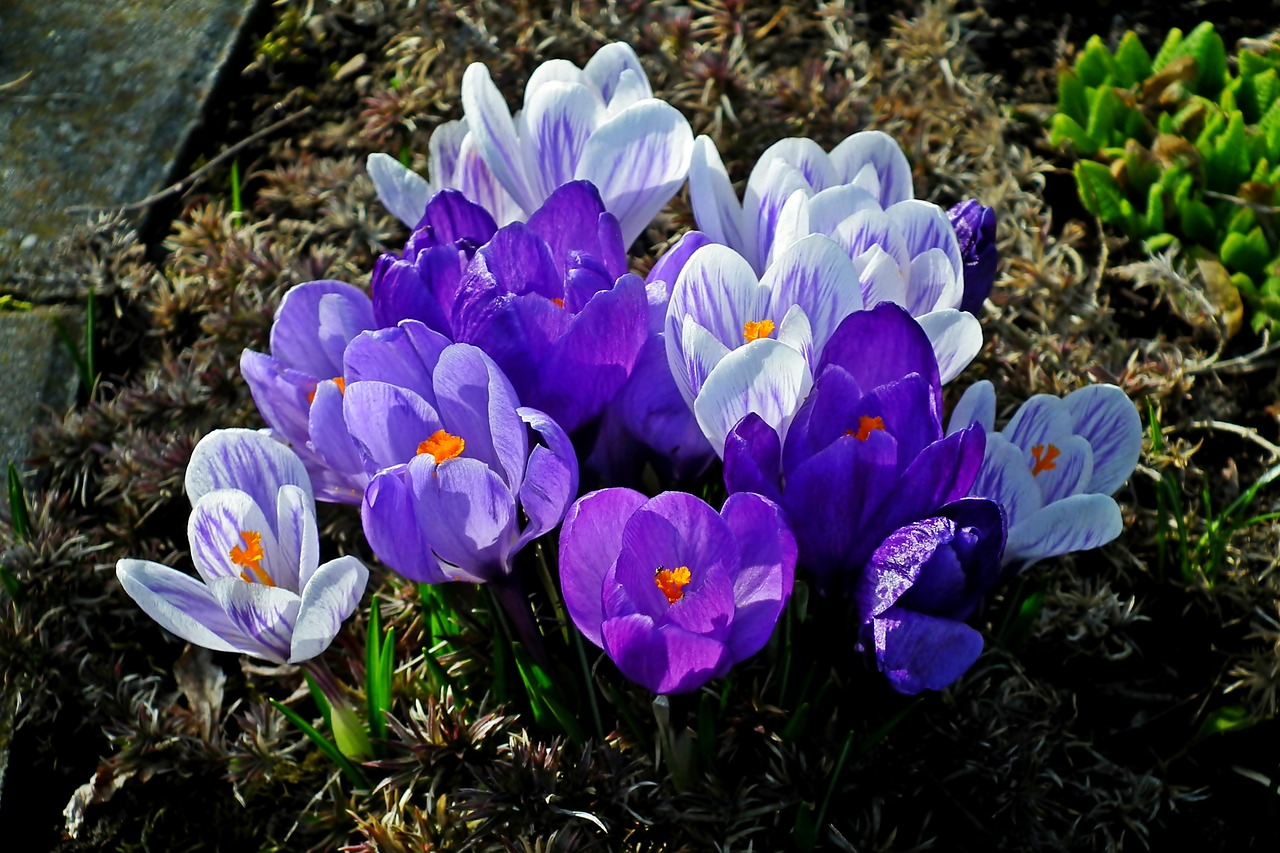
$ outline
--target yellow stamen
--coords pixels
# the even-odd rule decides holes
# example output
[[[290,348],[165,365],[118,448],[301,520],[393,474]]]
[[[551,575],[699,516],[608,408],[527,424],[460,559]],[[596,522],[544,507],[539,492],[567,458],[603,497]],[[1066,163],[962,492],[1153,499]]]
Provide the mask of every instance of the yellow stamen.
[[[245,544],[244,548],[233,546],[228,553],[233,564],[242,566],[246,569],[240,573],[240,577],[247,582],[257,581],[271,587],[276,587],[275,583],[266,570],[261,567],[261,563],[265,556],[261,546],[261,534],[253,531],[241,531],[240,535]]]
[[[345,381],[343,377],[338,376],[331,379],[337,386],[341,394],[345,392]],[[318,385],[316,390],[315,388],[309,393],[308,398],[309,403],[313,403],[318,389]]]
[[[1045,445],[1034,445],[1031,452],[1035,460],[1031,472],[1034,477],[1045,471],[1056,469],[1056,465],[1054,461],[1060,454],[1059,450],[1054,444]]]
[[[882,431],[886,429],[883,419],[879,416],[865,416],[860,416],[858,429],[856,431],[852,429],[846,430],[845,435],[854,437],[860,441],[866,441],[872,432],[878,430]]]
[[[430,454],[438,465],[461,454],[465,448],[465,440],[440,428],[426,440],[420,443],[417,449],[417,455]]]
[[[765,319],[757,322],[749,321],[744,323],[743,329],[744,341],[749,342],[768,337],[775,330],[775,325],[770,319]]]
[[[683,598],[683,588],[691,582],[691,572],[686,566],[680,566],[673,570],[668,570],[660,566],[655,574],[655,584],[667,599],[669,604],[674,604]]]

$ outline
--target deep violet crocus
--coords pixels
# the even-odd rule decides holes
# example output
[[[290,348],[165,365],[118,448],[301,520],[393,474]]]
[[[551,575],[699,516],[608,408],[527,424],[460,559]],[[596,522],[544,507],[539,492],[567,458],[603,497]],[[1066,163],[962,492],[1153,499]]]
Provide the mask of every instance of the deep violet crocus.
[[[126,592],[160,625],[187,641],[213,650],[246,653],[277,663],[299,663],[321,654],[353,611],[366,587],[368,571],[355,557],[344,556],[319,565],[319,541],[310,481],[304,465],[288,448],[257,431],[226,428],[209,434],[196,445],[186,472],[185,487],[193,508],[188,527],[192,558],[199,580],[173,568],[145,560],[121,559],[116,574]]]
[[[767,643],[793,587],[796,546],[777,505],[755,494],[731,495],[719,513],[691,494],[667,491],[651,499],[630,489],[612,488],[590,493],[576,502],[566,517],[560,540],[560,572],[565,604],[575,624],[590,641],[605,650],[626,677],[659,694],[691,692],[760,650]]]
[[[899,526],[931,516],[940,506],[967,495],[983,458],[984,432],[977,424],[944,437],[941,416],[942,399],[937,364],[925,331],[899,306],[886,303],[848,315],[832,336],[818,366],[815,384],[783,437],[755,413],[744,417],[730,432],[725,445],[725,482],[730,492],[757,492],[775,500],[784,508],[798,542],[800,566],[812,572],[823,590],[848,590],[879,543]]]
[[[513,557],[525,544],[557,526],[577,492],[578,472],[574,450],[563,430],[541,411],[520,406],[513,388],[494,361],[474,346],[454,343],[437,350],[387,329],[352,345],[352,351],[368,343],[364,357],[376,362],[379,350],[385,356],[384,377],[390,379],[395,371],[399,384],[371,379],[349,383],[343,403],[346,425],[361,455],[379,470],[365,491],[361,517],[367,540],[382,562],[414,581],[433,583],[449,581],[502,582],[511,571]],[[530,445],[528,429],[539,435],[541,443]],[[400,331],[418,325],[410,321]]]
[[[968,388],[953,411],[948,429],[955,431],[975,422],[985,427],[988,437],[984,460],[970,493],[997,501],[1008,515],[1009,532],[1004,561],[1009,571],[1018,571],[1041,559],[1100,546],[1115,539],[1123,529],[1120,507],[1111,496],[1127,480],[1141,457],[1142,425],[1133,403],[1120,388],[1104,383],[1075,390],[1061,399],[1044,393],[1027,399],[1003,430],[995,432],[995,397],[993,385],[985,379]]]
[[[277,310],[270,334],[270,355],[245,349],[240,362],[241,371],[262,417],[275,435],[293,448],[310,474],[316,495],[320,500],[358,504],[365,481],[362,470],[345,470],[336,460],[326,459],[310,442],[316,397],[339,396],[344,385],[343,356],[347,344],[360,332],[375,328],[375,319],[369,297],[352,285],[337,281],[312,281],[290,288]]]
[[[953,227],[959,244],[963,265],[964,294],[960,306],[961,310],[977,315],[991,290],[996,276],[998,257],[996,242],[996,220],[994,210],[970,198],[948,209],[947,216]]]
[[[694,142],[687,120],[674,108],[655,97],[635,51],[623,42],[602,46],[582,69],[562,58],[544,62],[533,72],[525,88],[523,107],[514,117],[483,63],[471,64],[462,79],[463,120],[443,124],[431,135],[428,182],[384,154],[371,155],[367,168],[385,206],[412,228],[416,223],[431,192],[456,187],[484,207],[503,225],[529,217],[556,188],[572,180],[587,180],[598,186],[607,208],[620,221],[624,244],[629,246],[684,183]]]
[[[1001,554],[1005,539],[1005,526],[1000,507],[990,500],[966,498],[946,504],[930,517],[903,526],[886,537],[874,551],[856,585],[854,595],[861,622],[861,645],[873,655],[876,665],[898,692],[909,694],[946,688],[970,667],[984,648],[981,634],[965,622],[977,613],[1000,576]]]

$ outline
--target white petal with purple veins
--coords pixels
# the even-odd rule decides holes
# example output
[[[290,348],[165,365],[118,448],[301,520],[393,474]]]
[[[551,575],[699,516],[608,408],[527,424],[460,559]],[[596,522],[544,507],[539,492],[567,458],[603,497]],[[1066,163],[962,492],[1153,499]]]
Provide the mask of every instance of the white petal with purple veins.
[[[754,267],[759,271],[766,269],[771,262],[777,224],[787,200],[796,192],[811,193],[812,189],[799,169],[783,160],[775,159],[764,164],[763,176],[746,187],[743,200],[744,221],[749,232],[749,238],[755,244],[755,258]],[[758,173],[759,165],[752,178]]]
[[[482,63],[472,63],[464,73],[462,84],[462,99],[470,133],[469,137],[496,179],[526,212],[532,212],[537,206],[524,177],[520,141],[509,108],[490,76],[488,69]]]
[[[1025,455],[1021,449],[1007,441],[997,433],[988,433],[983,463],[970,490],[970,495],[990,499],[1001,505],[1005,512],[1007,525],[1011,526],[1029,517],[1043,506],[1040,488],[1035,482],[1025,461]]]
[[[878,247],[889,254],[897,264],[904,280],[909,278],[911,258],[902,234],[886,213],[872,208],[864,208],[841,222],[833,236],[851,258],[855,260],[874,247]]]
[[[385,153],[375,153],[368,156],[366,167],[368,174],[374,185],[379,199],[385,208],[411,229],[415,227],[424,215],[431,191],[428,181]]]
[[[296,566],[291,566],[280,548],[273,529],[275,518],[268,521],[263,509],[246,493],[235,489],[221,489],[206,494],[198,501],[189,518],[188,533],[193,562],[200,575],[208,582],[225,577],[238,578],[256,566],[277,584],[285,585],[276,575],[296,581]]]
[[[721,360],[708,377],[694,403],[694,411],[699,425],[718,455],[723,456],[725,439],[732,428],[748,413],[756,413],[783,438],[800,404],[812,388],[813,380],[808,364],[800,353],[784,343],[771,339],[759,339],[736,349]]]
[[[1028,399],[1018,410],[1002,432],[1006,438],[1026,451],[1037,445],[1059,442],[1072,435],[1071,414],[1061,399],[1047,394],[1037,394]]]
[[[1003,562],[1007,564],[1021,562],[1030,563],[1044,558],[1098,547],[1117,538],[1124,528],[1119,507],[1111,497],[1097,494],[1078,494],[1046,506],[1010,528]]]
[[[767,174],[773,161],[781,161],[798,170],[809,187],[816,193],[837,183],[838,177],[827,153],[814,140],[803,137],[793,137],[780,140],[772,144],[759,158],[748,180],[748,189],[755,188],[763,194],[764,190],[762,183],[767,183]]]
[[[581,85],[599,100],[602,108],[605,101],[594,88],[583,71],[570,61],[562,59],[552,59],[543,62],[531,73],[525,86],[523,107],[525,112],[529,110],[537,95],[545,87],[552,84],[566,84]]]
[[[842,222],[863,210],[883,211],[875,196],[863,188],[850,184],[828,188],[812,196],[810,204],[810,226],[815,233],[834,234]]]
[[[941,384],[947,384],[970,364],[982,347],[982,333],[979,321],[971,314],[954,309],[943,309],[915,318],[928,337],[938,362]]]
[[[630,69],[624,69],[607,105],[606,116],[611,118],[638,102],[653,97],[651,88],[643,73]]]
[[[185,476],[185,490],[193,505],[207,493],[219,489],[234,488],[248,493],[259,506],[274,506],[279,488],[287,484],[297,485],[312,498],[310,479],[302,463],[291,450],[260,432],[246,429],[220,429],[207,435],[194,447]]]
[[[1088,442],[1080,436],[1070,436],[1053,444],[1042,446],[1037,456],[1034,448],[1024,456],[1043,497],[1043,503],[1046,505],[1084,491],[1088,485],[1093,471],[1093,458]]]
[[[603,46],[595,53],[583,68],[584,75],[601,95],[606,103],[610,103],[617,95],[617,89],[624,85],[634,86],[634,83],[627,83],[622,79],[628,72],[642,83],[647,97],[653,96],[644,69],[631,46],[623,42],[615,42]]]
[[[731,350],[744,342],[744,323],[769,319],[776,323],[781,319],[765,316],[769,308],[769,291],[760,284],[746,259],[730,248],[719,244],[710,244],[695,251],[686,263],[675,284],[668,306],[665,327],[669,357],[674,374],[679,361],[679,346],[685,317],[690,317]]]
[[[1071,417],[1073,430],[1091,443],[1094,459],[1093,475],[1087,491],[1103,494],[1112,494],[1122,485],[1136,467],[1142,448],[1142,424],[1133,403],[1119,387],[1104,384],[1085,387],[1070,393],[1062,400]]]
[[[501,226],[525,219],[525,212],[498,180],[481,155],[473,136],[469,134],[463,139],[458,155],[453,186],[460,191],[470,200],[484,207],[493,217],[496,223]]]
[[[689,174],[689,196],[698,227],[715,243],[726,245],[738,252],[746,254],[749,261],[755,257],[755,246],[748,243],[742,205],[735,193],[719,153],[710,138],[703,134],[695,142]]]
[[[879,188],[877,197],[882,207],[886,207],[914,196],[910,165],[897,142],[891,137],[881,131],[863,131],[851,135],[833,149],[829,155],[840,183],[853,183],[856,176],[869,165],[877,176]]]
[[[629,246],[649,224],[684,182],[689,170],[693,147],[693,137],[687,120],[674,108],[662,101],[647,99],[631,106],[599,126],[588,140],[574,175],[575,179],[584,179],[596,184],[607,209],[619,219],[624,245]]]
[[[681,359],[678,365],[670,365],[678,387],[691,409],[694,400],[712,369],[730,352],[730,348],[726,346],[705,329],[696,323],[692,317],[686,317],[681,333]]]
[[[990,380],[979,380],[968,387],[953,409],[947,428],[947,435],[965,428],[974,423],[980,424],[988,434],[993,433],[995,417],[995,396],[994,387]]]
[[[305,494],[295,486],[285,486],[280,489],[277,506],[277,520],[278,540],[282,566],[278,568],[279,574],[272,576],[276,583],[289,589],[298,590],[303,588],[318,565],[319,557],[319,543],[314,504],[308,502]]]
[[[432,193],[447,188],[461,188],[457,182],[456,175],[463,144],[468,134],[468,128],[465,118],[443,123],[433,131],[428,144],[428,181]]]
[[[798,351],[810,365],[816,364],[819,349],[815,343],[813,330],[809,317],[800,305],[792,305],[787,311],[777,329],[776,339]]]
[[[807,190],[798,189],[789,196],[779,212],[775,225],[773,244],[771,250],[774,256],[778,257],[801,239],[815,232],[810,226],[809,209],[810,198]]]
[[[907,291],[908,311],[914,316],[919,316],[935,310],[959,308],[963,295],[963,280],[955,275],[945,254],[939,249],[930,249],[912,259]]]
[[[316,570],[302,590],[301,603],[296,617],[288,662],[295,663],[316,657],[328,647],[346,619],[352,614],[362,595],[368,579],[368,571],[359,560],[351,556],[344,556],[328,562]]]
[[[779,255],[764,274],[762,284],[770,288],[770,316],[785,312],[793,305],[802,306],[812,330],[813,349],[820,353],[840,322],[851,313],[862,308],[862,294],[857,271],[846,253],[835,241],[821,234],[812,234],[797,242]]]
[[[240,629],[258,648],[253,653],[277,663],[284,663],[289,660],[293,632],[302,599],[295,592],[279,587],[273,587],[231,578],[218,578],[210,584],[210,590],[233,625]]]
[[[519,118],[525,173],[531,190],[538,199],[545,199],[554,189],[571,180],[589,137],[604,117],[605,107],[598,95],[582,83],[555,81],[545,83],[533,96],[526,94],[526,108]],[[540,70],[551,63],[544,63]]]
[[[858,272],[864,307],[868,310],[881,302],[889,302],[904,306],[907,299],[907,286],[900,267],[893,257],[878,245],[874,245],[852,262]]]
[[[963,262],[954,228],[946,214],[939,206],[919,199],[908,199],[887,207],[885,212],[894,222],[902,234],[911,257],[916,257],[932,249],[942,249],[952,268],[956,278],[963,277]]]
[[[117,564],[117,576],[123,588],[145,613],[167,630],[187,641],[215,651],[244,652],[253,653],[254,646],[229,619],[207,586],[186,574],[154,562],[123,558]]]

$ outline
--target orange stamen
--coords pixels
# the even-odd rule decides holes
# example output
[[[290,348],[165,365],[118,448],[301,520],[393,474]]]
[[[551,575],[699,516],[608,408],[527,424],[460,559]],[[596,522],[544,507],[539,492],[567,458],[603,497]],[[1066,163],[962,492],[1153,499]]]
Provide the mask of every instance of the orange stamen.
[[[765,319],[757,322],[749,321],[744,323],[743,332],[745,341],[749,342],[768,337],[775,330],[775,325],[771,320]]]
[[[253,531],[241,531],[240,535],[244,542],[246,547],[234,546],[230,549],[229,554],[231,561],[235,564],[246,568],[240,574],[241,579],[252,583],[255,579],[267,586],[275,587],[276,583],[260,565],[265,556],[261,546],[261,534]]]
[[[465,448],[465,440],[440,428],[426,440],[420,443],[417,449],[417,455],[430,454],[438,465],[461,454]]]
[[[1036,445],[1032,447],[1032,454],[1035,460],[1031,472],[1034,476],[1038,476],[1042,472],[1055,469],[1056,465],[1054,461],[1060,454],[1059,448],[1052,444],[1046,445]]]
[[[683,598],[683,588],[691,582],[691,572],[686,566],[680,566],[673,570],[668,570],[660,566],[655,574],[655,584],[667,599],[669,604],[674,604]]]
[[[886,429],[883,419],[879,416],[865,416],[860,416],[858,429],[855,431],[851,429],[845,431],[845,435],[854,437],[860,441],[866,441],[872,432],[878,430],[882,431]]]
[[[343,377],[338,376],[331,379],[337,386],[341,394],[345,392],[345,381]],[[316,390],[315,388],[309,393],[308,398],[309,404],[313,403],[318,389],[318,385]]]
[[[564,303],[564,299],[558,298],[554,298],[550,300],[559,307],[563,309],[565,307]]]

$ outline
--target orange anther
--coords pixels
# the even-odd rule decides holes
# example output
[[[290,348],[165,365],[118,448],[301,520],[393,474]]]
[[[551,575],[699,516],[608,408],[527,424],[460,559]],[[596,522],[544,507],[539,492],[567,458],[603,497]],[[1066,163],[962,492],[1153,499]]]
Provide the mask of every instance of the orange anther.
[[[775,325],[770,319],[765,319],[757,322],[749,321],[744,323],[743,330],[744,340],[748,342],[763,338],[767,338],[775,330]]]
[[[1032,454],[1035,460],[1030,473],[1036,476],[1045,471],[1056,469],[1055,459],[1060,455],[1059,449],[1054,444],[1042,445],[1032,446]]]
[[[417,455],[430,454],[438,464],[461,455],[465,448],[465,440],[440,428],[426,440],[420,443],[417,449]]]
[[[655,575],[655,584],[667,599],[669,604],[674,604],[683,598],[683,588],[691,582],[691,572],[686,566],[680,566],[673,570],[668,570],[660,566]]]
[[[872,432],[878,430],[885,431],[885,425],[883,419],[879,416],[867,416],[865,415],[860,417],[857,431],[850,429],[845,431],[845,435],[854,437],[860,441],[866,441]]]
[[[345,382],[344,378],[340,376],[332,377],[332,380],[337,386],[341,394],[345,392]],[[317,385],[317,389],[313,389],[308,395],[308,402],[313,404],[318,389]]]
[[[276,586],[274,581],[266,571],[261,567],[261,563],[265,556],[261,546],[261,534],[253,531],[241,531],[240,535],[245,544],[244,548],[235,545],[230,549],[229,554],[232,563],[246,568],[239,576],[244,580],[251,583],[255,579],[268,586]]]

